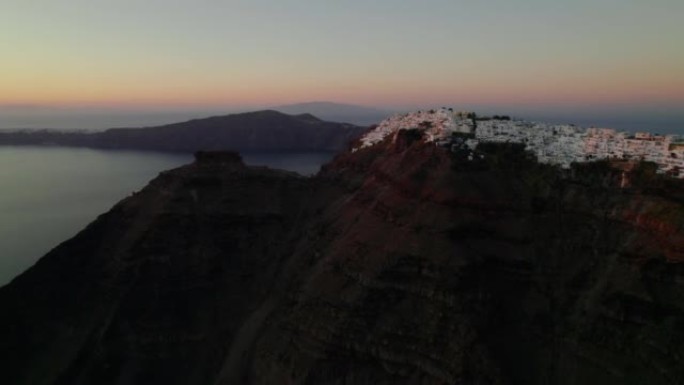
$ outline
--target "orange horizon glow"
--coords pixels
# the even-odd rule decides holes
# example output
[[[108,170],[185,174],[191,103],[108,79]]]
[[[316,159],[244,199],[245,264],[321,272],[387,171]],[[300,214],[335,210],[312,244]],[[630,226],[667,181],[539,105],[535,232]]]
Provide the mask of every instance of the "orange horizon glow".
[[[193,108],[227,106],[261,106],[276,105],[314,101],[326,101],[373,106],[450,105],[509,105],[513,107],[531,105],[540,107],[570,105],[603,105],[608,106],[630,104],[655,104],[684,105],[684,94],[681,87],[670,86],[659,89],[642,89],[637,92],[630,89],[587,89],[579,87],[574,90],[566,88],[561,92],[557,89],[522,90],[518,92],[514,89],[478,89],[470,90],[462,89],[458,91],[433,89],[425,90],[400,88],[395,91],[387,89],[358,92],[353,91],[329,93],[295,89],[289,90],[247,90],[240,92],[221,91],[215,92],[193,91],[161,92],[161,96],[156,90],[128,93],[101,90],[65,92],[55,91],[48,93],[23,95],[19,92],[8,92],[14,97],[0,97],[0,106],[90,107],[111,108],[159,107],[164,108]]]
[[[585,79],[544,76],[540,79],[530,76],[506,78],[500,75],[491,79],[471,75],[467,78],[456,77],[434,79],[425,75],[409,80],[375,77],[363,79],[353,78],[305,79],[251,76],[246,78],[206,79],[192,76],[186,79],[158,77],[147,79],[109,79],[80,82],[77,77],[55,74],[45,78],[17,76],[17,73],[0,73],[0,82],[3,91],[0,95],[0,105],[97,106],[101,107],[112,106],[181,106],[192,107],[230,105],[274,105],[300,102],[310,100],[331,100],[348,103],[382,106],[421,104],[507,104],[512,106],[531,104],[540,105],[584,104],[667,103],[684,105],[684,76],[660,73],[649,77],[626,76],[622,78],[585,75]]]
[[[258,4],[238,1],[201,6],[182,1],[172,4],[126,0],[104,5],[82,0],[67,0],[58,4],[45,1],[23,2],[0,7],[0,23],[7,33],[0,35],[3,59],[0,63],[0,105],[36,105],[58,107],[89,106],[100,108],[198,108],[224,106],[264,106],[323,100],[382,107],[424,105],[573,106],[660,104],[684,108],[684,51],[680,49],[684,28],[677,15],[684,14],[684,3],[654,0],[658,5],[626,2],[619,7],[582,0],[572,4],[546,4],[525,0],[514,6],[504,0],[494,0],[494,4],[454,4],[433,0],[398,5],[387,0],[367,4],[354,1],[343,4],[322,4],[308,0],[286,6],[273,0]]]

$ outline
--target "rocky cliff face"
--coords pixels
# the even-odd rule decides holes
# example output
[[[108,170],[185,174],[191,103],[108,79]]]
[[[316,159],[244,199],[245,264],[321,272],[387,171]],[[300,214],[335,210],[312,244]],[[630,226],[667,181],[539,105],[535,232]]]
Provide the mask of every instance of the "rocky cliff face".
[[[468,384],[676,384],[684,382],[684,214],[681,183],[646,184],[636,175],[630,188],[620,188],[622,172],[596,163],[563,172],[535,162],[514,148],[502,144],[482,149],[482,159],[471,163],[442,148],[426,143],[414,132],[402,131],[374,146],[339,156],[312,180],[280,171],[246,167],[234,156],[200,155],[194,164],[159,175],[147,188],[118,204],[74,238],[49,253],[36,266],[0,290],[0,353],[0,368],[9,384]]]

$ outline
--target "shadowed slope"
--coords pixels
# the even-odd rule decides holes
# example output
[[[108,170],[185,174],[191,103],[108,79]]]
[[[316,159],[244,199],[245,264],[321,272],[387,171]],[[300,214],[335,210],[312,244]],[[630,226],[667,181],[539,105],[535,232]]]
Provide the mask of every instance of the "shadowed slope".
[[[533,161],[513,147],[501,145],[483,149],[484,160],[472,163],[403,131],[375,146],[339,156],[313,180],[282,172],[244,167],[233,155],[199,155],[197,163],[163,174],[142,191],[119,204],[77,236],[43,258],[36,266],[0,290],[0,306],[6,311],[0,321],[0,366],[10,384],[189,384],[550,384],[678,384],[684,379],[684,238],[684,215],[675,184],[654,192],[636,182],[633,188],[619,189],[620,172],[599,164],[578,167],[567,173]]]

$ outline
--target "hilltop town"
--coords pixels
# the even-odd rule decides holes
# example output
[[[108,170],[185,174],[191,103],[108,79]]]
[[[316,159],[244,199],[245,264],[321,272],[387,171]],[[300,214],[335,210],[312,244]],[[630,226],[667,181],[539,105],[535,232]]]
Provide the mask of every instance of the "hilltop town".
[[[479,118],[472,112],[456,112],[450,108],[442,108],[437,110],[421,111],[396,115],[385,120],[361,138],[361,144],[354,151],[377,143],[400,129],[415,129],[424,130],[426,141],[448,146],[455,138],[460,138],[468,149],[474,150],[480,142],[504,142],[524,144],[526,149],[537,157],[539,162],[558,165],[568,169],[572,163],[608,159],[615,159],[654,162],[658,167],[658,172],[684,179],[684,138],[676,135],[656,135],[649,133],[637,133],[633,135],[608,128],[584,128],[572,125],[559,125],[517,120],[512,120],[506,116],[496,116],[489,118]]]

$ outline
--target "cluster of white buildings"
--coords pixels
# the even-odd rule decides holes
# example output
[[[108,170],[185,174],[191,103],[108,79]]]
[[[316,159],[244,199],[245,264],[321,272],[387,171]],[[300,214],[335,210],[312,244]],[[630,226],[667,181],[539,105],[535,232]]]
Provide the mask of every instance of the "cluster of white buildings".
[[[442,108],[438,110],[420,111],[411,113],[395,115],[384,120],[372,131],[364,135],[361,139],[362,144],[361,148],[370,146],[381,141],[387,136],[401,129],[409,129],[416,128],[424,130],[428,142],[433,142],[450,135],[454,132],[472,133],[474,128],[472,120],[465,118],[468,113],[460,112],[455,112],[450,109]]]
[[[585,143],[585,149],[588,159],[603,159],[608,158],[646,160],[658,164],[660,172],[667,172],[684,179],[684,138],[673,135],[655,135],[648,133],[637,133],[633,136],[611,129],[589,128],[587,132]]]
[[[661,172],[684,178],[684,139],[674,135],[661,136],[648,133],[639,133],[632,135],[611,129],[595,128],[587,129],[570,125],[555,125],[517,120],[478,120],[475,124],[468,114],[463,112],[455,112],[451,109],[442,108],[438,110],[422,111],[412,113],[396,115],[385,120],[375,129],[362,137],[360,148],[370,146],[401,129],[420,129],[425,131],[427,141],[441,144],[448,143],[454,133],[470,134],[466,143],[473,151],[479,142],[504,142],[521,143],[543,163],[556,164],[567,169],[571,163],[603,159],[624,159],[652,161],[658,165]]]

